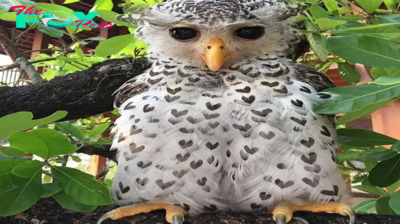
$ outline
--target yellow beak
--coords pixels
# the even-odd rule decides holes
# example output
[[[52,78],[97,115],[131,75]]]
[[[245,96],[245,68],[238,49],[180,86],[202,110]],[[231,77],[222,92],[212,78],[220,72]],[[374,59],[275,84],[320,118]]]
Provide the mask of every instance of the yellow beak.
[[[205,54],[202,54],[202,57],[205,62],[210,70],[213,71],[218,71],[229,57],[230,56],[229,52],[227,52],[225,45],[221,39],[220,38],[216,38],[209,41],[205,50]]]

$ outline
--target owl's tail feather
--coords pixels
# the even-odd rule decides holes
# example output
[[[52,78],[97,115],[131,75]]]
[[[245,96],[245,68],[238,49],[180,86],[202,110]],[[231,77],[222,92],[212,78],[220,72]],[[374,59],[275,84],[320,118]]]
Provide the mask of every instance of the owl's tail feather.
[[[292,203],[283,202],[274,208],[272,212],[273,218],[277,224],[285,224],[289,223],[293,219],[300,219],[293,217],[293,212],[299,211],[318,212],[335,213],[340,214],[344,216],[349,216],[350,219],[349,224],[355,224],[355,214],[353,210],[347,205],[343,203],[339,202],[320,203],[301,205],[296,205]],[[302,222],[306,221],[301,219],[300,221]]]
[[[123,218],[128,216],[132,216],[143,213],[148,213],[157,210],[166,209],[166,222],[173,224],[182,224],[184,220],[185,213],[184,209],[178,206],[173,205],[169,204],[161,204],[143,203],[139,203],[141,204],[136,204],[123,207],[115,209],[105,214],[98,220],[97,224],[101,224],[104,220],[109,219],[115,220]]]

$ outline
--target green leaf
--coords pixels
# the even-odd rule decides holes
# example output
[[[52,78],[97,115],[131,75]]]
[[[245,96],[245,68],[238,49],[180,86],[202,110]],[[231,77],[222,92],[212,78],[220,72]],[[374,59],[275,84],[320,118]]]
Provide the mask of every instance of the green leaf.
[[[54,183],[47,183],[42,185],[43,188],[41,198],[46,198],[51,196],[63,190],[60,184],[56,182],[52,182]]]
[[[360,75],[350,64],[346,63],[338,63],[338,67],[339,73],[342,79],[349,83],[355,84],[360,82]]]
[[[48,35],[52,37],[59,38],[60,38],[64,35],[64,31],[54,28],[46,26],[40,23],[37,24],[37,29],[41,32]]]
[[[32,153],[44,159],[48,159],[55,156],[65,154],[69,154],[75,152],[78,148],[69,142],[68,138],[56,131],[51,129],[37,129],[32,131],[23,133],[15,133],[10,136],[9,140],[10,146],[20,151],[27,153]]]
[[[369,213],[370,210],[374,208],[376,203],[376,199],[371,199],[373,200],[365,200],[361,202],[355,206],[354,205],[353,210],[357,213]]]
[[[377,161],[386,160],[391,158],[397,155],[398,153],[396,151],[390,150],[386,150],[378,152],[377,152],[370,154],[370,157],[375,160]]]
[[[18,214],[26,210],[35,204],[39,199],[42,192],[41,179],[41,173],[39,168],[36,173],[32,177],[28,178],[23,178],[19,177],[11,182],[14,186],[14,188],[11,188],[7,191],[0,192],[1,203],[0,204],[0,216],[9,216]]]
[[[63,118],[67,116],[68,112],[66,111],[57,111],[51,115],[40,119],[36,119],[31,121],[26,129],[38,126],[47,124],[52,123]]]
[[[80,157],[78,156],[72,155],[70,156],[73,161],[78,162],[78,163],[82,161]]]
[[[376,210],[378,214],[392,215],[396,213],[390,208],[389,202],[391,199],[391,197],[390,196],[386,196],[378,199],[376,203]]]
[[[10,114],[0,118],[0,139],[5,139],[9,137],[12,133],[22,130],[25,130],[26,124],[30,122],[33,118],[33,114],[30,112],[19,112],[11,114]]]
[[[124,35],[118,36],[108,39],[97,46],[95,50],[96,55],[102,57],[106,57],[115,54],[119,53],[123,48],[134,40],[133,35],[131,34],[128,34]]]
[[[75,137],[79,139],[81,139],[83,138],[80,130],[72,124],[70,122],[66,121],[64,122],[58,122],[56,123],[56,127],[60,130]]]
[[[19,164],[25,162],[22,160],[0,160],[0,191],[6,187],[10,182],[16,178],[16,176],[12,174],[12,172],[13,168]]]
[[[325,18],[328,16],[328,12],[326,10],[319,6],[315,4],[313,4],[309,9],[314,19]]]
[[[387,68],[373,67],[371,70],[371,75],[372,75],[374,79],[376,79],[383,76],[400,76],[400,68]]]
[[[397,76],[382,76],[372,82],[379,85],[387,85],[400,84],[400,76],[396,77]]]
[[[382,187],[386,187],[391,185],[397,182],[400,178],[400,154],[397,155],[387,160],[385,160],[379,163],[370,171],[368,179],[370,183],[376,186]]]
[[[320,18],[316,20],[315,23],[316,24],[323,30],[329,30],[331,28],[335,27],[339,25],[346,24],[347,22],[343,20],[336,20],[325,18]]]
[[[373,13],[383,2],[383,0],[356,0],[357,3],[364,9],[369,13]]]
[[[356,62],[363,64],[367,66],[376,67],[400,67],[400,45],[386,40],[369,36],[365,36],[350,35],[346,36],[339,36],[329,37],[327,41],[327,47],[328,51],[335,55],[343,58],[349,61]]]
[[[37,170],[41,170],[41,169],[43,165],[42,163],[36,160],[32,160],[34,161],[28,161],[19,164],[13,168],[12,173],[13,174],[17,176],[25,178],[29,178],[36,174]]]
[[[400,38],[400,30],[396,27],[394,27],[398,24],[389,23],[389,24],[366,25],[365,26],[357,27],[345,27],[344,29],[340,29],[332,30],[332,34],[339,35],[357,35],[370,36],[385,39],[392,40],[398,38]]]
[[[135,28],[136,27],[135,24],[131,24],[117,20],[116,17],[116,16],[121,15],[117,13],[112,11],[106,10],[97,10],[95,11],[100,12],[97,16],[108,22],[114,23],[115,24],[124,26],[129,27]]]
[[[387,7],[387,8],[392,9],[396,9],[396,4],[399,4],[399,0],[384,0],[384,2]]]
[[[324,3],[329,12],[333,12],[334,13],[338,11],[339,9],[338,3],[334,0],[324,0]]]
[[[397,214],[400,214],[400,191],[392,195],[391,199],[389,201],[390,208]]]
[[[99,37],[92,37],[84,39],[86,41],[101,41],[106,40],[106,38],[98,36]]]
[[[339,95],[338,99],[334,102],[326,104],[321,106],[315,110],[316,113],[327,114],[331,114],[346,113],[358,110],[368,105],[373,104],[380,103],[394,98],[400,96],[400,84],[392,85],[360,84],[362,85],[340,87],[328,89],[324,91],[335,95]]]
[[[359,151],[346,151],[348,152],[339,153],[337,157],[339,161],[340,160],[344,160],[353,159],[364,153],[365,152]]]
[[[96,0],[95,4],[94,5],[94,6],[91,11],[103,10],[107,10],[111,11],[112,10],[114,5],[112,0]]]
[[[62,4],[69,4],[81,1],[79,0],[64,0],[66,1]]]
[[[337,129],[337,137],[336,141],[343,143],[347,145],[355,146],[359,146],[363,147],[368,146],[387,145],[396,143],[398,140],[385,135],[368,130],[364,129],[356,129],[345,128],[341,129]]]
[[[109,205],[113,203],[107,187],[101,183],[97,181],[90,175],[80,171],[76,169],[65,167],[52,167],[52,171],[55,181],[59,182],[63,186],[65,193],[72,197],[76,202],[89,205],[98,206],[105,205]]]
[[[351,187],[362,191],[368,193],[376,195],[385,196],[383,195],[388,195],[388,193],[384,190],[381,188],[373,186],[361,185],[357,185],[359,186],[353,186]]]
[[[392,145],[391,150],[393,150],[399,152],[400,152],[400,141],[396,142],[396,143]]]
[[[21,157],[25,156],[25,153],[21,152],[18,150],[14,149],[10,147],[6,147],[0,146],[0,152],[5,155],[11,157]]]
[[[11,21],[16,21],[16,12],[8,12],[0,11],[0,20]]]
[[[389,100],[387,101],[385,101],[373,104],[366,105],[366,106],[361,108],[358,110],[346,113],[345,115],[340,117],[337,121],[338,126],[339,125],[342,125],[350,122],[364,117],[371,114],[372,113],[388,104],[389,103],[393,101]]]
[[[90,212],[94,211],[97,207],[97,206],[90,205],[86,205],[81,203],[76,202],[76,201],[63,191],[61,191],[52,196],[55,198],[55,199],[63,208],[75,211],[82,212]]]
[[[397,182],[391,185],[386,188],[389,193],[392,194],[393,194],[399,190],[400,186],[400,178]]]
[[[94,137],[99,135],[103,133],[110,125],[110,123],[102,123],[104,124],[97,125],[89,132],[89,136]]]
[[[323,36],[317,33],[307,33],[306,36],[309,42],[311,47],[314,52],[318,57],[321,61],[326,61],[328,55],[328,51],[326,50],[325,45],[326,38]],[[308,31],[316,31],[316,30],[312,23],[308,21],[305,21],[306,26]]]

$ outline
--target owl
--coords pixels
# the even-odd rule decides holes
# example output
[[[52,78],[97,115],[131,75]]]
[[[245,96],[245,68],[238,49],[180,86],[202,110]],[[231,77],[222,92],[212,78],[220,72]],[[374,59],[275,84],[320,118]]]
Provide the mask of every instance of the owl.
[[[152,65],[146,72],[128,81],[117,90],[115,104],[121,115],[115,123],[112,149],[117,151],[118,168],[114,178],[111,193],[116,204],[122,207],[107,213],[99,220],[120,218],[161,209],[166,209],[166,221],[176,224],[182,223],[185,218],[207,213],[225,211],[248,212],[269,211],[277,223],[287,223],[293,219],[293,211],[332,212],[350,216],[350,223],[354,223],[354,214],[349,206],[341,202],[345,192],[343,181],[336,165],[335,120],[332,115],[320,115],[313,112],[313,107],[330,102],[336,97],[320,91],[335,86],[325,75],[303,64],[288,59],[288,54],[303,34],[292,25],[293,18],[309,7],[308,3],[291,3],[281,0],[171,0],[156,5],[141,12],[139,16],[120,16],[120,20],[137,24],[136,37],[148,43],[149,47],[147,56]]]

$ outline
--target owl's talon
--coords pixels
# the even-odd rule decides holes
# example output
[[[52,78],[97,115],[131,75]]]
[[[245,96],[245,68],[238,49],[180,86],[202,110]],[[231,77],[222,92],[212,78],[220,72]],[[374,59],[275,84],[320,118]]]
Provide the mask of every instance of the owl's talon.
[[[184,218],[184,217],[179,214],[176,214],[172,215],[173,223],[171,224],[183,224]]]
[[[276,224],[287,224],[286,219],[286,215],[283,213],[277,213],[279,214],[275,214],[273,217],[273,220],[274,218]]]
[[[300,223],[305,224],[309,224],[305,219],[298,217],[293,217],[293,220],[297,221],[296,222],[296,224]]]

